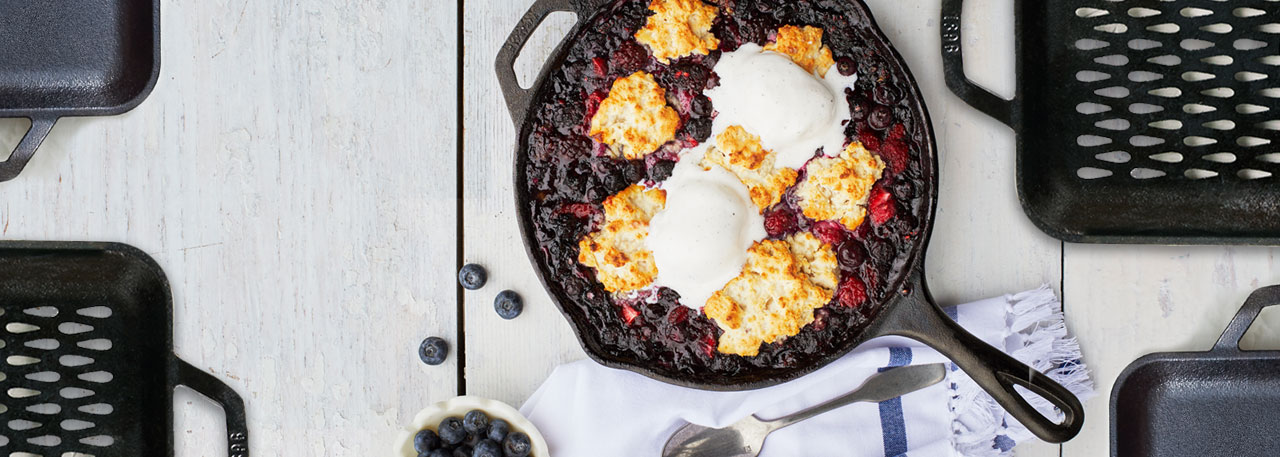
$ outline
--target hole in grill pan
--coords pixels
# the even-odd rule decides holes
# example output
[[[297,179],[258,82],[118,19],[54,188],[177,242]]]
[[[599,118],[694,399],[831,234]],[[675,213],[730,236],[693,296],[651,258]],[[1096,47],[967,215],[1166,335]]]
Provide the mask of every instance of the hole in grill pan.
[[[84,308],[77,310],[77,314],[88,317],[98,318],[101,319],[110,317],[112,314],[112,310],[105,306],[96,306],[92,307]]]
[[[1078,177],[1088,180],[1097,179],[1108,177],[1113,175],[1113,172],[1108,170],[1090,167],[1084,167],[1077,170]]]
[[[1077,49],[1084,50],[1094,50],[1104,48],[1110,45],[1109,43],[1104,41],[1093,39],[1081,39],[1076,42]]]
[[[1130,173],[1131,177],[1142,180],[1162,177],[1166,175],[1165,172],[1158,170],[1146,168],[1134,168]]]
[[[1155,154],[1148,157],[1153,160],[1162,162],[1171,163],[1178,163],[1184,160],[1181,154],[1174,152],[1164,152],[1166,153]]]
[[[1143,50],[1151,49],[1162,46],[1162,43],[1153,40],[1145,39],[1134,39],[1127,42],[1130,49],[1142,51]]]
[[[1096,159],[1112,163],[1126,163],[1131,160],[1131,156],[1128,152],[1122,151],[1112,151],[1110,152],[1102,153],[1095,155]]]
[[[1213,162],[1222,163],[1232,163],[1236,161],[1238,157],[1231,153],[1224,152],[1220,153],[1216,153],[1203,156],[1202,159]]]
[[[1237,172],[1237,176],[1242,179],[1247,180],[1252,180],[1268,178],[1272,176],[1272,173],[1260,170],[1252,169],[1242,169]]]
[[[1111,110],[1111,107],[1106,105],[1089,102],[1078,104],[1077,109],[1078,113],[1089,115],[1103,113]]]

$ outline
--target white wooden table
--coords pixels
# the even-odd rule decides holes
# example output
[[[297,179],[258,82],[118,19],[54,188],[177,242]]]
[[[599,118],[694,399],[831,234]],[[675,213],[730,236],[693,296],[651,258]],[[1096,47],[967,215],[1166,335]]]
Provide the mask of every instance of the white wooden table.
[[[20,179],[0,185],[0,237],[8,239],[124,241],[149,252],[167,270],[175,297],[175,342],[177,354],[226,381],[246,398],[253,447],[258,456],[384,455],[396,430],[425,405],[464,392],[520,404],[557,364],[585,358],[569,328],[537,283],[516,231],[511,175],[514,132],[493,75],[493,57],[529,1],[282,1],[216,0],[163,4],[163,70],[155,91],[138,109],[118,117],[62,120]],[[1116,375],[1135,357],[1153,351],[1207,349],[1251,289],[1280,281],[1275,249],[1250,247],[1139,247],[1066,245],[1040,233],[1024,218],[1014,193],[1013,133],[952,97],[943,85],[939,52],[939,0],[867,0],[919,80],[934,119],[941,155],[941,200],[927,262],[931,288],[940,303],[952,304],[1050,284],[1064,296],[1069,324],[1081,342],[1101,395],[1089,402],[1085,431],[1065,446],[1023,445],[1020,456],[1095,456],[1107,454],[1107,395]],[[964,30],[970,76],[1000,93],[1013,93],[1012,1],[971,0]],[[184,390],[177,397],[176,433],[180,456],[225,456],[220,412]],[[517,71],[528,78],[569,21],[559,17],[536,35]],[[455,354],[441,367],[424,367],[414,353],[420,340],[434,334],[451,341]],[[459,296],[453,274],[463,261],[485,264],[492,277],[487,288]],[[502,322],[492,311],[492,297],[505,288],[519,291],[527,301],[524,316]],[[1255,346],[1280,342],[1280,313],[1268,313],[1246,340]],[[25,125],[0,120],[0,144],[15,144]]]

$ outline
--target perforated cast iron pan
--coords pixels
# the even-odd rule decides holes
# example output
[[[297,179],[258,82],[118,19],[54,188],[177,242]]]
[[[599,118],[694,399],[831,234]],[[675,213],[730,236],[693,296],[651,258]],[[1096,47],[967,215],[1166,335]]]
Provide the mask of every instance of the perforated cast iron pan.
[[[1245,351],[1239,348],[1240,340],[1263,308],[1280,304],[1280,286],[1272,286],[1254,291],[1209,352],[1158,353],[1145,356],[1130,364],[1120,375],[1111,391],[1111,447],[1113,457],[1200,457],[1204,456],[1269,457],[1280,455],[1280,359],[1278,351]]]
[[[925,283],[923,262],[936,199],[936,146],[920,92],[902,60],[873,22],[866,5],[856,1],[842,2],[847,14],[872,31],[895,68],[911,85],[911,93],[907,95],[918,119],[923,119],[926,152],[921,153],[924,178],[922,193],[926,195],[920,216],[920,237],[910,258],[893,280],[900,292],[881,305],[871,323],[857,338],[838,350],[825,355],[821,363],[768,374],[746,373],[732,379],[662,372],[641,362],[606,351],[584,316],[573,308],[573,297],[563,296],[536,250],[525,167],[529,148],[530,115],[550,73],[564,63],[567,49],[588,20],[608,10],[610,0],[538,0],[523,17],[505,43],[497,58],[497,74],[520,139],[515,153],[515,184],[517,209],[526,248],[542,282],[571,325],[590,357],[606,366],[634,371],[675,385],[712,390],[743,390],[778,384],[796,378],[838,358],[864,341],[881,335],[902,335],[922,341],[950,357],[1017,419],[1040,438],[1052,442],[1061,442],[1076,436],[1083,422],[1083,409],[1078,399],[1062,386],[963,330],[934,303]],[[519,87],[513,68],[514,61],[533,32],[548,15],[558,11],[575,12],[579,21],[543,67],[537,82],[528,90]],[[1051,401],[1064,413],[1065,419],[1059,425],[1038,414],[1014,389],[1021,386]]]
[[[1280,155],[1274,154],[1280,141],[1280,91],[1274,88],[1280,62],[1280,3],[1261,0],[1112,1],[1108,0],[1055,1],[1015,0],[1017,95],[1007,101],[972,83],[964,74],[961,33],[963,0],[942,1],[942,53],[947,84],[955,94],[975,108],[1012,127],[1017,134],[1017,189],[1025,212],[1039,228],[1054,237],[1070,242],[1188,244],[1280,244]]]
[[[249,456],[243,400],[218,379],[176,357],[172,350],[172,304],[168,282],[155,261],[136,249],[121,244],[0,242],[0,312],[3,364],[0,374],[0,455],[131,457],[166,457],[174,455],[173,390],[178,385],[187,386],[218,403],[225,411],[230,457]]]
[[[134,108],[150,93],[158,78],[160,65],[159,0],[55,0],[25,1],[0,1],[0,118],[29,118],[31,127],[7,159],[0,163],[0,182],[11,180],[18,175],[47,136],[58,118],[66,116],[98,116],[119,114]]]

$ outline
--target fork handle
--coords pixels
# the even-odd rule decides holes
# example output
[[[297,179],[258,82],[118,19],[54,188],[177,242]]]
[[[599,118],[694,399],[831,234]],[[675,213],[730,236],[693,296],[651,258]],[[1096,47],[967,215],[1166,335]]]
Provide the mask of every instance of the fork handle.
[[[773,431],[857,402],[881,402],[904,395],[940,382],[945,378],[945,368],[943,364],[934,364],[910,366],[889,369],[872,375],[863,385],[851,392],[813,407],[767,422]]]

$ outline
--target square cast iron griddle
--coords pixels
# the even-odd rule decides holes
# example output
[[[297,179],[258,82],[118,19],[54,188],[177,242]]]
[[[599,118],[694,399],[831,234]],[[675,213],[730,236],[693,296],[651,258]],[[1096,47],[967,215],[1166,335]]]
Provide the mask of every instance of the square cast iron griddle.
[[[65,116],[96,116],[120,114],[138,105],[152,90],[158,78],[160,65],[159,0],[0,0],[0,118],[28,118],[31,122],[31,127],[7,159],[0,163],[0,181],[10,180],[17,176],[46,137],[58,118]]]

